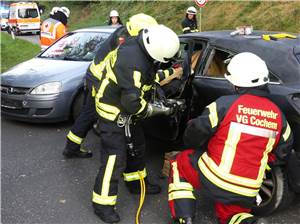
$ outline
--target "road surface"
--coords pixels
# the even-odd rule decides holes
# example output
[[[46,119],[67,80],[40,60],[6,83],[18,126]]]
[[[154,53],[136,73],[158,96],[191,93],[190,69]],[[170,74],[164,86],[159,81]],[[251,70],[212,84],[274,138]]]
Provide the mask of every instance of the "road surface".
[[[2,223],[43,223],[50,224],[57,223],[61,224],[70,223],[78,224],[95,223],[103,223],[93,213],[91,202],[91,194],[99,163],[99,140],[93,133],[89,133],[85,144],[87,148],[93,149],[94,155],[91,159],[76,159],[68,160],[64,159],[61,153],[65,143],[65,137],[71,125],[70,123],[48,124],[31,124],[7,120],[2,117],[1,124],[1,139],[2,171],[1,182],[2,204],[1,209]],[[162,154],[152,141],[149,151],[147,158],[148,168],[151,179],[163,186],[163,192],[158,195],[147,196],[142,212],[141,219],[143,224],[166,224],[169,220],[169,212],[167,202],[167,180],[158,177],[162,163]],[[121,180],[117,209],[121,217],[121,224],[133,224],[136,211],[140,197],[129,194]],[[266,218],[270,223],[283,224],[293,224],[300,223],[300,200],[299,198],[286,210]],[[198,197],[196,224],[202,223],[209,224],[217,223],[213,213],[213,202],[200,193]]]

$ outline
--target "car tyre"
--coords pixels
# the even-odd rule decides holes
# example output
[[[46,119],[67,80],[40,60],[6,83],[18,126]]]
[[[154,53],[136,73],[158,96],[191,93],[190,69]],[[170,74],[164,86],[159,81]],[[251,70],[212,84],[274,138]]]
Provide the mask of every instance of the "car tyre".
[[[71,118],[75,121],[76,119],[79,115],[82,107],[84,103],[84,92],[82,91],[80,91],[76,96],[74,100],[72,105]]]
[[[291,203],[294,198],[295,194],[289,187],[288,183],[288,179],[285,167],[279,166],[274,166],[270,171],[266,171],[266,176],[264,180],[260,191],[258,195],[262,200],[260,204],[253,207],[253,213],[258,216],[265,216],[270,214],[276,210],[281,210],[287,207]]]

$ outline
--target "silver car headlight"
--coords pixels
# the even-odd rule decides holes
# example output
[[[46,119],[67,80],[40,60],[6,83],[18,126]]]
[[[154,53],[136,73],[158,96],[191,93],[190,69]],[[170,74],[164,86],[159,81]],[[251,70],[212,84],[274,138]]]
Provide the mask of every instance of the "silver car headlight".
[[[50,82],[38,86],[33,89],[30,94],[38,95],[55,94],[59,93],[61,90],[61,82]]]

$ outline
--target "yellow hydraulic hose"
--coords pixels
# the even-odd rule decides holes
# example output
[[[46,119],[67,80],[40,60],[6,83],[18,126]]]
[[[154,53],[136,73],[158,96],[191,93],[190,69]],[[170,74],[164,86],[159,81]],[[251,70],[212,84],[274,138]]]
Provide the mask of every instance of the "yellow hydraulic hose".
[[[144,202],[146,190],[144,178],[141,171],[138,171],[140,178],[140,190],[141,188],[140,196],[140,200],[138,209],[136,215],[135,220],[136,222],[134,223],[138,224],[140,223],[139,220],[140,213]]]

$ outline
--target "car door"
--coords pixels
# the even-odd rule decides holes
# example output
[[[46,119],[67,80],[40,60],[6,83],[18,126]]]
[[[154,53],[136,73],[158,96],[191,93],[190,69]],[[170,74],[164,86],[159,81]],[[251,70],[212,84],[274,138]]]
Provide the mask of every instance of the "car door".
[[[209,46],[207,53],[204,58],[204,60],[195,73],[194,78],[192,82],[193,90],[193,101],[192,105],[193,109],[193,113],[192,116],[196,116],[200,114],[204,108],[206,106],[221,96],[233,94],[234,92],[233,86],[225,79],[224,75],[226,72],[226,68],[228,59],[232,57],[235,53],[225,49],[215,46]]]
[[[181,84],[178,88],[176,93],[168,97],[176,100],[181,99],[187,100],[187,110],[183,113],[179,113],[175,116],[170,117],[164,116],[152,117],[145,120],[143,125],[145,128],[145,132],[150,135],[159,139],[169,141],[174,141],[180,134],[181,127],[183,123],[185,123],[188,114],[189,114],[188,110],[190,109],[188,100],[192,98],[191,83],[191,78],[195,69],[200,62],[203,54],[206,48],[206,43],[202,41],[196,43],[196,42],[191,39],[185,38],[180,38],[180,49],[181,53],[180,57],[176,60],[175,64],[180,63],[183,68],[183,75],[181,79]]]

